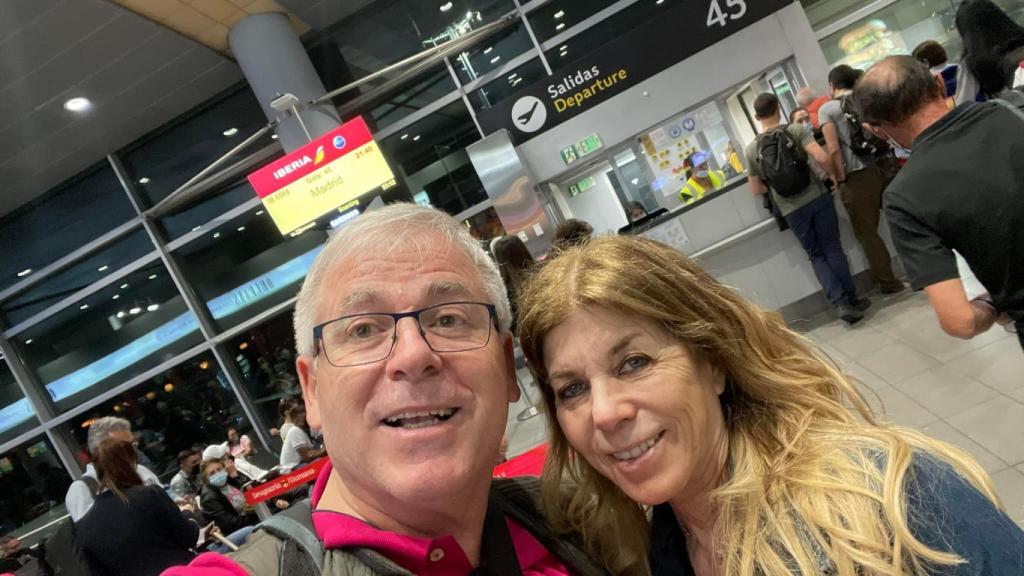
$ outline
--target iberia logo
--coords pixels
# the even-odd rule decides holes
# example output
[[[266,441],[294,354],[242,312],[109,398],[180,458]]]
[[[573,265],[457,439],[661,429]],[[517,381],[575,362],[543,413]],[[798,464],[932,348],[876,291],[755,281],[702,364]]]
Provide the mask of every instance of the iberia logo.
[[[325,154],[323,145],[319,145],[315,154],[314,163],[313,161],[314,166],[319,165],[324,159]]]

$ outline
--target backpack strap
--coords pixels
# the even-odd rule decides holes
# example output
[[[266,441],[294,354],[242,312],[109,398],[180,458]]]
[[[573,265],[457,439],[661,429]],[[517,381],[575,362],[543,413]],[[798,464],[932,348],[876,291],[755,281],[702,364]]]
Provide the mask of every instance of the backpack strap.
[[[324,562],[324,548],[315,531],[312,519],[312,510],[308,498],[291,505],[288,509],[257,524],[257,530],[262,530],[281,540],[283,544],[279,575],[294,576],[320,575]]]

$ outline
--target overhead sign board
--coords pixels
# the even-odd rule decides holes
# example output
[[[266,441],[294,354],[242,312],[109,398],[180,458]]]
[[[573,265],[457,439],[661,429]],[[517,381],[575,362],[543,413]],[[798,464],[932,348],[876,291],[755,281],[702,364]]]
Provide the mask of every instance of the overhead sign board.
[[[336,216],[339,207],[345,207],[360,196],[376,189],[386,189],[394,185],[396,179],[362,117],[350,121],[248,176],[249,181],[282,234],[291,233],[329,214]]]
[[[484,132],[490,134],[502,128],[508,129],[513,143],[518,145],[588,110],[677,63],[790,5],[795,0],[692,0],[669,8],[646,23],[559,69],[543,81],[528,86],[488,109],[478,113],[477,117]]]

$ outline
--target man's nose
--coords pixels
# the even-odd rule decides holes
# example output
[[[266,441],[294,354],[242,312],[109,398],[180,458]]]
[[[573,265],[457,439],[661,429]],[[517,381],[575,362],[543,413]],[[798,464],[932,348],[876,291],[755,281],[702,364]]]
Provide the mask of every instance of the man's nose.
[[[395,329],[395,341],[393,350],[387,361],[387,369],[389,377],[396,380],[400,379],[417,378],[435,373],[441,369],[441,358],[429,345],[416,319],[410,317],[399,320]]]

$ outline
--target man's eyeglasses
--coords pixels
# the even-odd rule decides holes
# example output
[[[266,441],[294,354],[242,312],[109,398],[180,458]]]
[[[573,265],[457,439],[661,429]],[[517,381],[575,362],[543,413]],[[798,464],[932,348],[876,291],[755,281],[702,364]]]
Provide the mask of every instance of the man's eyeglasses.
[[[336,367],[348,367],[369,364],[387,359],[393,350],[397,339],[397,322],[410,316],[418,322],[420,334],[434,352],[443,353],[460,352],[483,348],[489,343],[492,322],[496,325],[495,319],[496,309],[494,305],[474,302],[452,302],[403,313],[369,313],[344,316],[316,326],[313,330],[315,341],[319,343],[318,354],[321,350],[330,364]]]

